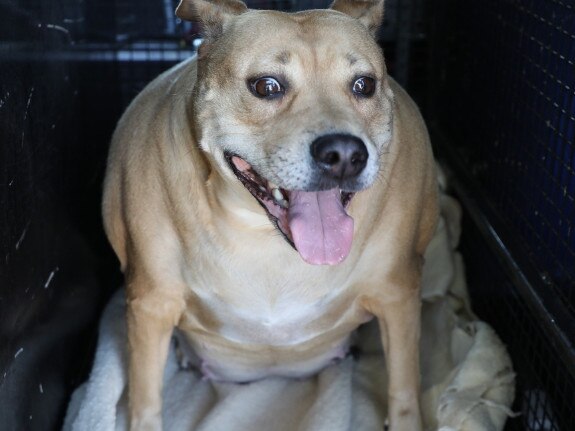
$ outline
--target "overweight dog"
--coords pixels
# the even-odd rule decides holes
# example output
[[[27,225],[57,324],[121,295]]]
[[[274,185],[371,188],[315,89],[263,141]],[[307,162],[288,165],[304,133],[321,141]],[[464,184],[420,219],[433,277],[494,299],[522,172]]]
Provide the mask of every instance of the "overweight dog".
[[[383,1],[336,0],[330,9],[291,14],[247,9],[239,0],[183,0],[175,13],[183,19],[202,22],[205,38],[196,57],[169,70],[150,84],[134,101],[120,121],[113,138],[105,183],[103,210],[106,233],[120,261],[126,279],[129,352],[129,423],[132,430],[161,430],[162,377],[172,331],[176,326],[200,359],[203,373],[213,379],[247,382],[273,375],[301,377],[312,374],[347,352],[351,332],[374,317],[378,318],[389,376],[389,421],[392,431],[421,429],[418,395],[419,387],[418,344],[422,256],[436,226],[437,210],[434,164],[427,133],[417,108],[402,89],[387,76],[382,52],[373,38],[383,14]]]

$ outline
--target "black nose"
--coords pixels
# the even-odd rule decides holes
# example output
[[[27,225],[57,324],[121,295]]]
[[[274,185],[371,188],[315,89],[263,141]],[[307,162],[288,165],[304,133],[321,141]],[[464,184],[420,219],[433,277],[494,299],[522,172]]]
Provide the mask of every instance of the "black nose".
[[[357,176],[362,172],[366,165],[368,157],[367,149],[362,140],[355,136],[342,134],[331,134],[318,137],[311,145],[311,153],[314,160],[319,167],[327,174],[337,179],[345,179]]]

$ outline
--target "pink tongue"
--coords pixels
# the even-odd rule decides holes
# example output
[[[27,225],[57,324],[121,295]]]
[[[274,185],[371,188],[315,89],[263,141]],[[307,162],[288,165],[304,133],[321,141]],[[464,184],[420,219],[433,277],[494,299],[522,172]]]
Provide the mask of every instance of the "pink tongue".
[[[289,206],[288,215],[289,225],[296,248],[304,260],[309,263],[319,265],[323,264],[334,265],[344,260],[350,252],[353,235],[354,222],[352,218],[347,214],[342,206],[339,189],[336,188],[328,191],[314,192],[292,191],[289,196]]]

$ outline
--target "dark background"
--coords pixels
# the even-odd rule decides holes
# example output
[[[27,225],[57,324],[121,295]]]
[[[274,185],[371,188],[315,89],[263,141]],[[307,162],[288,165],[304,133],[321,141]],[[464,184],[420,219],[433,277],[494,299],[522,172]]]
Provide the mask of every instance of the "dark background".
[[[517,395],[514,409],[524,414],[508,422],[508,430],[567,431],[575,429],[575,328],[575,0],[491,0],[464,2],[453,0],[387,0],[385,22],[379,37],[391,72],[409,90],[419,104],[429,124],[436,152],[450,174],[453,190],[465,207],[462,245],[474,307],[480,317],[493,325],[509,348],[517,374]],[[91,364],[99,313],[112,292],[122,283],[117,263],[104,237],[99,211],[102,178],[110,136],[121,112],[142,87],[161,71],[192,54],[197,26],[180,22],[173,17],[173,0],[0,0],[0,429],[5,430],[58,430],[71,391],[85,379]],[[325,0],[250,2],[253,7],[291,10],[326,6]]]

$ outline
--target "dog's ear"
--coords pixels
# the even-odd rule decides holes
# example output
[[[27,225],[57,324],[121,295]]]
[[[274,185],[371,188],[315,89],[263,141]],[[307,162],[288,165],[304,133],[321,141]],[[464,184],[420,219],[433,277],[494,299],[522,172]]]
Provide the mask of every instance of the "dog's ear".
[[[371,34],[375,37],[382,21],[384,9],[384,0],[334,0],[330,7],[332,9],[346,14],[358,19],[361,23],[367,27]]]
[[[240,0],[181,0],[176,10],[176,16],[183,20],[192,21],[199,21],[201,24],[204,38],[208,40],[213,40],[223,32],[224,26],[227,20],[233,16],[241,14],[248,10],[247,6]]]

